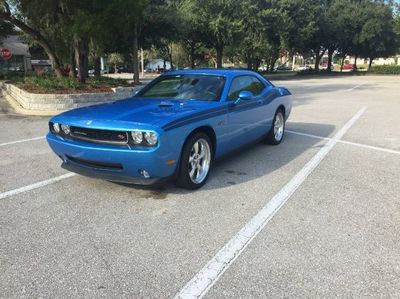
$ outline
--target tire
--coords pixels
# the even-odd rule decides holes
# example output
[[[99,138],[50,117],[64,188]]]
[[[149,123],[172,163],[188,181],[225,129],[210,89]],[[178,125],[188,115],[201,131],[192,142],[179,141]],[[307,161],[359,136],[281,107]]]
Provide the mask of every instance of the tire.
[[[202,132],[199,132],[189,137],[184,146],[182,151],[181,156],[176,183],[179,186],[186,189],[194,190],[203,186],[207,182],[213,159],[213,150],[211,141],[208,135]]]
[[[283,139],[285,130],[285,116],[284,112],[282,108],[279,108],[276,112],[273,121],[272,126],[266,137],[265,142],[268,144],[272,145],[276,145],[280,144]]]

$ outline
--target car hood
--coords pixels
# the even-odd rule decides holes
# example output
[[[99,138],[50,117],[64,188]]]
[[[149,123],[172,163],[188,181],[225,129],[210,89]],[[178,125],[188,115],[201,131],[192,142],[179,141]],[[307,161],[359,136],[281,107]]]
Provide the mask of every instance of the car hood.
[[[121,100],[113,102],[85,107],[72,110],[63,113],[50,120],[54,122],[67,123],[73,125],[96,127],[108,127],[111,123],[113,127],[120,123],[118,127],[131,128],[135,125],[153,126],[157,126],[161,127],[171,122],[192,114],[221,106],[221,102],[215,102],[191,100],[160,99],[138,98],[128,98],[130,99]]]

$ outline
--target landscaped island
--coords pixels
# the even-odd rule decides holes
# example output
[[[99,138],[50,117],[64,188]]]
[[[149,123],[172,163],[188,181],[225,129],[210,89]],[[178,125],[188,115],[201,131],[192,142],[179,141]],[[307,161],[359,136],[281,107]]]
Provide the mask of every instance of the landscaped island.
[[[134,86],[125,80],[102,77],[96,77],[88,78],[85,83],[80,83],[76,79],[67,77],[60,79],[50,75],[31,75],[23,76],[15,74],[0,75],[0,80],[4,80],[0,87],[4,96],[17,112],[35,115],[50,115],[74,108],[113,101],[130,97],[133,95]]]

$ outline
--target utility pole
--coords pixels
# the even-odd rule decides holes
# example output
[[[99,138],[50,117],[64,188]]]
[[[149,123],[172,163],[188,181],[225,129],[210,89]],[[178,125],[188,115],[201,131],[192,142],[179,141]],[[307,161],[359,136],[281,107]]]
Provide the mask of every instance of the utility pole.
[[[144,76],[144,52],[142,47],[141,49],[141,75],[143,79]]]
[[[296,55],[294,52],[293,56],[292,69],[293,71],[295,68],[295,61]]]

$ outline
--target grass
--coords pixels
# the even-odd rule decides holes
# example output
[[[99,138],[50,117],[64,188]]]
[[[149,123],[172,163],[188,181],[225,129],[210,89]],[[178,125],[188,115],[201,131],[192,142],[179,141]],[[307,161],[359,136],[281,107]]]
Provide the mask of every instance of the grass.
[[[400,75],[400,65],[375,65],[377,66],[372,66],[369,72],[377,74],[394,75]]]

